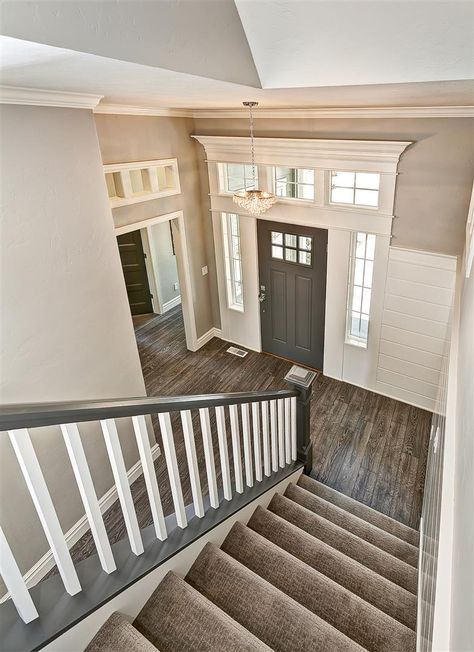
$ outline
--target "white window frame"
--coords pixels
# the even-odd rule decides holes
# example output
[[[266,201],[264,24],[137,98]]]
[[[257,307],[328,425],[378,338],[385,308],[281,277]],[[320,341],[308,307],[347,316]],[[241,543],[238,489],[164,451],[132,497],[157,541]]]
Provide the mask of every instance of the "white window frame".
[[[370,331],[370,319],[373,288],[375,257],[375,250],[377,243],[376,235],[359,231],[351,233],[350,256],[350,267],[348,283],[346,319],[346,336],[345,343],[367,349]],[[359,321],[363,316],[367,316],[367,336],[363,337],[352,334],[352,320],[354,311],[359,314]],[[355,276],[356,262],[359,260],[363,260],[362,285],[355,284]],[[360,233],[366,236],[363,257],[357,255],[357,240]],[[360,308],[353,310],[354,297],[356,287],[361,288],[361,295]],[[364,290],[370,290],[370,295],[368,312],[363,312],[363,298]],[[369,237],[374,238],[374,253],[373,258],[367,258],[367,249]],[[366,284],[365,278],[367,261],[372,263],[372,274],[370,280],[370,286]]]
[[[258,168],[255,169],[255,186],[254,186],[253,181],[252,172],[247,176],[245,167],[251,168],[251,163],[229,162],[224,162],[219,165],[219,190],[221,194],[232,195],[236,192],[240,192],[244,190],[250,190],[258,186]],[[243,175],[244,187],[241,191],[228,190],[228,165],[242,166],[244,169],[244,177]]]
[[[381,197],[382,175],[378,172],[370,171],[366,171],[358,169],[349,170],[345,169],[332,169],[328,171],[328,189],[327,202],[329,206],[332,206],[350,209],[366,210],[372,212],[379,212],[381,209]],[[338,173],[339,172],[354,173],[354,186],[352,187],[353,191],[354,203],[349,203],[332,201],[333,179],[333,174]],[[356,190],[366,190],[375,191],[375,189],[358,187],[357,185],[357,174],[377,174],[379,177],[379,186],[377,190],[377,205],[373,206],[364,204],[355,203],[355,196]],[[346,187],[350,189],[351,185]]]
[[[303,203],[309,203],[313,204],[316,200],[317,193],[316,190],[317,182],[315,169],[310,167],[304,167],[292,165],[280,165],[272,168],[272,177],[273,191],[277,198],[277,201],[283,201]],[[295,186],[302,185],[313,186],[313,197],[312,199],[296,197],[283,196],[277,195],[277,179],[276,174],[278,168],[287,168],[290,170],[295,170],[297,174],[301,170],[309,170],[313,172],[313,184],[298,181],[292,182]]]
[[[244,312],[244,295],[243,274],[242,257],[241,253],[240,218],[239,214],[223,212],[221,216],[223,241],[224,247],[224,260],[226,287],[227,303],[228,309]],[[238,240],[239,247],[238,247],[240,255],[237,257],[233,256],[233,243],[234,239]],[[236,290],[237,283],[241,285],[241,302],[238,301]],[[237,234],[232,234],[232,220],[236,217]],[[240,269],[240,281],[236,280],[235,269],[236,264]]]

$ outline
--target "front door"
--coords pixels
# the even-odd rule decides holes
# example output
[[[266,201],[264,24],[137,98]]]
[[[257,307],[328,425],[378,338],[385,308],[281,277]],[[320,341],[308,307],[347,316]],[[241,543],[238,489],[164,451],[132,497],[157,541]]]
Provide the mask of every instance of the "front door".
[[[263,351],[274,354],[319,370],[323,369],[327,251],[328,230],[266,221],[258,219],[259,280],[262,345]]]
[[[137,230],[132,232],[118,236],[117,239],[122,266],[127,292],[129,302],[132,315],[144,314],[153,312],[152,302],[145,261],[145,256],[140,231]]]

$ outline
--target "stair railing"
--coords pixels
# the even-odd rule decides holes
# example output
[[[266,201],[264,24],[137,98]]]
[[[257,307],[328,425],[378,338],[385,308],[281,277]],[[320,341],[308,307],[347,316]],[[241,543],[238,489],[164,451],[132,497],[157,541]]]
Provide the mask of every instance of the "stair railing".
[[[295,462],[303,463],[308,472],[311,466],[311,448],[309,423],[311,386],[316,374],[294,366],[285,379],[291,387],[287,390],[115,400],[83,401],[22,405],[5,405],[0,410],[0,431],[7,431],[22,473],[67,593],[74,595],[81,591],[81,585],[28,429],[59,425],[103,571],[111,574],[116,568],[112,547],[107,534],[80,432],[80,424],[91,422],[100,423],[131,550],[137,556],[145,552],[116,424],[116,418],[131,417],[157,539],[164,541],[168,535],[149,437],[150,416],[157,415],[162,446],[177,526],[184,529],[188,525],[181,479],[183,474],[188,474],[195,517],[203,517],[205,512],[196,445],[202,446],[210,507],[218,509],[222,499],[230,501],[234,492],[239,493]],[[26,623],[38,618],[38,613],[6,537],[0,527],[0,573],[21,618]],[[171,416],[179,414],[186,457],[187,468],[180,471]],[[194,424],[200,423],[201,440],[196,440]],[[216,471],[214,449],[219,460],[220,474]]]

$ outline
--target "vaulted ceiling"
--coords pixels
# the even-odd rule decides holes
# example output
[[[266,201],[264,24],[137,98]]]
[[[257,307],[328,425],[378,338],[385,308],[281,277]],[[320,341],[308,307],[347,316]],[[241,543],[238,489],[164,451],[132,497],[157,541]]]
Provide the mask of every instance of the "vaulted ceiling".
[[[474,6],[470,0],[395,0],[145,0],[41,0],[2,0],[1,77],[4,85],[104,94],[106,102],[150,107],[237,107],[243,99],[257,99],[267,107],[418,105],[473,105],[472,87],[474,52],[473,24]]]

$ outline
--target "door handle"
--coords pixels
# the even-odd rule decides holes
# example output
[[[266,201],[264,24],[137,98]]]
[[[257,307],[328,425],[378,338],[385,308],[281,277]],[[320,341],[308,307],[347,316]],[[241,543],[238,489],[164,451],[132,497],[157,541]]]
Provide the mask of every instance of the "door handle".
[[[264,302],[266,297],[266,294],[262,292],[260,292],[258,296],[259,300],[260,303]]]

